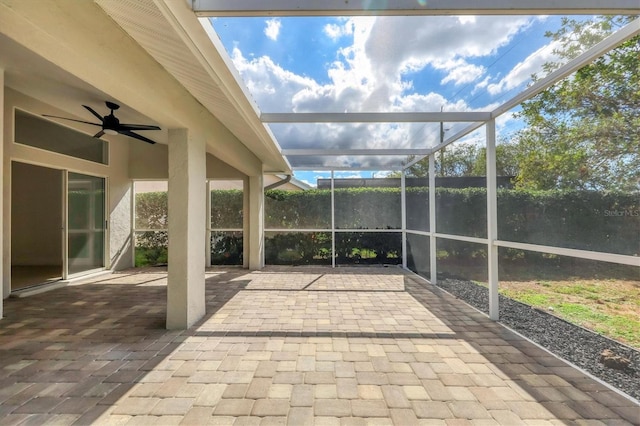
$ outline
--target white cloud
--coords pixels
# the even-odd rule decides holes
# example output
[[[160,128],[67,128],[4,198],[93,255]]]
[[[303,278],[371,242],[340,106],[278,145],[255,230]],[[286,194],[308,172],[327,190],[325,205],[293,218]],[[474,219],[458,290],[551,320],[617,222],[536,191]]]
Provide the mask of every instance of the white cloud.
[[[461,19],[457,17],[431,17],[427,20],[423,17],[384,17],[377,20],[371,30],[371,34],[365,46],[368,56],[381,72],[387,75],[395,75],[401,70],[416,70],[431,64],[445,64],[449,61],[454,65],[461,59],[479,57],[492,54],[511,40],[514,35],[530,24],[526,17],[501,16],[503,17],[479,16],[472,19]]]
[[[340,24],[331,23],[326,25],[323,29],[324,33],[331,39],[335,41],[340,38],[346,36],[353,34],[353,28],[352,21],[344,19]]]
[[[507,127],[515,121],[516,121],[515,116],[514,118],[515,112],[511,111],[509,111],[505,113],[496,118],[496,129],[498,133],[503,130],[509,128]]]
[[[435,63],[434,66],[439,69],[449,70],[447,76],[441,80],[441,84],[445,84],[449,82],[453,82],[456,85],[466,84],[475,81],[485,73],[485,67],[470,64],[463,60],[451,60],[441,64]]]
[[[559,42],[551,42],[532,53],[524,60],[520,62],[508,73],[499,82],[487,85],[487,90],[490,94],[495,95],[499,94],[517,87],[523,83],[531,79],[532,74],[539,74],[543,65],[547,62],[553,61],[558,59],[557,55],[552,52],[559,47]]]
[[[338,51],[336,59],[326,67],[330,83],[322,85],[311,79],[290,72],[276,64],[268,57],[246,59],[237,48],[233,53],[233,60],[262,110],[267,112],[276,111],[381,111],[404,110],[413,103],[404,100],[411,95],[412,83],[404,77],[408,73],[418,71],[428,66],[445,73],[440,83],[467,84],[481,77],[486,71],[483,67],[470,63],[468,59],[495,53],[498,48],[508,43],[512,36],[530,23],[525,17],[492,17],[483,16],[474,18],[440,17],[426,20],[422,17],[356,17],[325,26],[324,33],[335,37],[349,35],[352,39],[352,43]],[[441,101],[435,104],[422,104],[420,110],[438,110],[445,102]],[[279,28],[280,22],[276,20],[267,21]]]
[[[278,38],[281,27],[281,21],[275,17],[274,19],[270,19],[266,21],[266,25],[264,33],[269,39],[276,41]]]
[[[326,65],[328,82],[322,84],[315,80],[289,71],[266,56],[253,57],[244,54],[237,48],[232,51],[232,59],[261,110],[265,112],[345,112],[406,111],[439,111],[441,107],[446,111],[468,111],[473,109],[461,99],[453,103],[437,92],[416,93],[411,82],[411,73],[429,68],[443,74],[440,84],[464,85],[483,79],[473,90],[487,88],[495,94],[515,86],[528,77],[534,68],[548,59],[550,50],[541,50],[516,67],[499,82],[493,84],[487,69],[473,63],[476,59],[496,54],[499,49],[511,42],[515,35],[531,24],[531,17],[479,16],[475,17],[355,17],[327,25],[323,29],[325,35],[333,40],[348,37],[351,43],[339,50],[334,60]],[[270,125],[283,148],[307,148],[321,146],[328,149],[350,148],[411,148],[432,146],[439,142],[439,123],[372,124],[354,123],[348,124]],[[332,157],[332,165],[348,167],[356,165],[363,167],[388,164],[394,159],[368,157]],[[281,24],[278,19],[267,20],[266,36],[277,40]],[[327,157],[308,159],[292,157],[292,165],[303,161],[310,167],[326,165]],[[481,110],[489,110],[493,107],[486,106]]]
[[[234,64],[242,77],[249,91],[254,97],[262,111],[270,112],[275,111],[290,111],[294,110],[293,98],[307,90],[317,92],[323,88],[312,79],[295,74],[274,63],[269,57],[265,56],[249,59],[245,58],[239,48],[234,48],[231,56]]]
[[[359,179],[363,178],[363,176],[361,172],[341,172],[337,171],[334,175],[335,178],[346,179]]]

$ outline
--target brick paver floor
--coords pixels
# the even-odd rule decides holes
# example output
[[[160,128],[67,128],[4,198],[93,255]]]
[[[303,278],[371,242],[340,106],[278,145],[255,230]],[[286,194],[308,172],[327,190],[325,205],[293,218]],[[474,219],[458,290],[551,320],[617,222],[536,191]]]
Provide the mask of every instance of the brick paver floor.
[[[5,318],[0,323],[0,425],[82,424],[133,425],[209,424],[260,425],[379,425],[552,424],[619,425],[640,424],[640,406],[593,380],[485,317],[464,303],[397,268],[270,268],[257,272],[234,269],[212,269],[207,272],[207,314],[201,322],[187,331],[165,331],[166,273],[158,269],[125,271],[27,298],[5,300]]]

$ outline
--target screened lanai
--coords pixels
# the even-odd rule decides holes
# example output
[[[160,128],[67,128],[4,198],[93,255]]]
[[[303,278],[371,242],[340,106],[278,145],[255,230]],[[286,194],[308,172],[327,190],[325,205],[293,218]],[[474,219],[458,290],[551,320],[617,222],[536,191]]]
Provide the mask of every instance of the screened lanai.
[[[587,126],[578,127],[592,134],[567,133],[576,151],[569,149],[561,136],[546,144],[546,133],[557,135],[575,118],[564,103],[562,127],[547,119],[536,135],[530,111],[557,105],[545,94],[568,82],[587,81],[579,72],[588,64],[617,63],[617,48],[632,54],[638,30],[636,1],[501,2],[481,7],[470,1],[450,2],[313,3],[282,0],[268,3],[212,1],[175,2],[98,0],[90,12],[102,18],[104,13],[126,34],[150,64],[123,75],[139,76],[156,66],[183,94],[166,96],[169,107],[134,96],[139,109],[155,107],[146,114],[164,128],[192,130],[173,134],[206,141],[206,153],[232,166],[232,170],[208,157],[206,171],[179,162],[165,170],[172,153],[159,147],[131,146],[129,180],[164,179],[196,173],[188,179],[178,181],[178,197],[163,198],[174,202],[173,212],[153,222],[134,214],[119,214],[128,224],[110,230],[129,231],[129,242],[148,235],[153,243],[177,248],[171,261],[188,266],[189,274],[169,281],[193,294],[203,294],[200,258],[186,254],[183,243],[199,253],[205,245],[207,264],[234,263],[258,270],[266,263],[315,262],[338,266],[348,263],[400,264],[436,282],[444,274],[491,284],[494,319],[497,283],[525,263],[531,271],[557,268],[592,269],[604,264],[630,268],[637,277],[638,260],[637,169],[637,122],[630,107],[609,94],[592,104],[606,106],[610,120],[599,122],[605,130],[603,139]],[[203,196],[199,181],[224,175],[241,182],[242,190],[223,201],[215,180]],[[130,265],[135,261],[122,234],[110,250]],[[302,196],[283,193],[286,174],[315,189],[303,188]],[[611,85],[633,98],[634,70]],[[209,112],[187,112],[175,102],[184,98]],[[96,87],[109,80],[87,71],[87,79]],[[167,249],[156,250],[155,261],[160,264],[168,262]],[[178,198],[183,195],[206,206],[197,208]],[[193,164],[201,164],[202,152],[194,147]],[[535,178],[523,187],[524,171]],[[150,94],[165,94],[153,83]],[[179,224],[169,242],[171,223]],[[136,91],[121,90],[120,99]],[[194,132],[203,123],[212,127]],[[64,57],[54,59],[69,67]]]
[[[497,320],[499,275],[511,276],[523,266],[540,271],[540,279],[551,269],[623,269],[631,277],[638,275],[640,248],[640,220],[638,206],[637,144],[620,143],[621,154],[613,160],[601,159],[609,171],[632,169],[630,179],[618,187],[595,184],[578,172],[571,187],[560,172],[555,183],[540,193],[521,191],[518,171],[503,166],[511,160],[507,151],[528,124],[522,102],[538,103],[549,89],[579,78],[578,73],[591,63],[610,60],[607,53],[636,39],[640,31],[637,2],[515,2],[480,8],[472,2],[400,2],[344,3],[217,1],[197,0],[191,4],[211,42],[239,83],[267,132],[277,141],[294,177],[317,188],[294,194],[268,190],[264,201],[264,261],[268,264],[399,264],[436,283],[441,274],[489,283],[490,317]],[[446,173],[447,160],[463,149],[480,152],[471,175],[479,179],[472,184],[452,183],[461,173]],[[209,235],[233,234],[237,246],[241,225],[237,216],[230,222],[212,220]],[[551,144],[548,157],[529,167],[545,170],[545,161],[571,151]],[[589,148],[580,156],[565,159],[578,171],[585,158],[602,154]],[[596,27],[599,15],[615,15],[608,25]],[[216,218],[216,194],[212,188],[209,207]],[[611,93],[600,101],[617,104]],[[210,237],[211,247],[223,240]]]

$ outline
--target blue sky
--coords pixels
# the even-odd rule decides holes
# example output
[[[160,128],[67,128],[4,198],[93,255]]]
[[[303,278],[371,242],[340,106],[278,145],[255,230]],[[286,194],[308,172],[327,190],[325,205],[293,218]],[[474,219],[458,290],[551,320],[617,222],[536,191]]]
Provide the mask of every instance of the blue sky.
[[[530,82],[531,74],[540,72],[541,64],[555,59],[553,42],[544,36],[545,31],[559,29],[561,17],[498,16],[424,17],[363,17],[215,18],[210,21],[258,106],[262,112],[346,112],[440,111],[489,111],[515,95]],[[421,148],[433,146],[439,141],[439,125],[418,123],[392,124],[350,124],[334,125],[302,124],[269,126],[283,148]],[[346,167],[384,167],[392,160],[379,157],[302,158],[292,158],[292,166],[304,165],[310,168],[331,165]],[[520,125],[508,112],[497,121],[499,133],[505,137]],[[312,183],[320,173],[298,173],[295,177]],[[445,125],[452,133],[467,123],[449,123]],[[339,175],[368,176],[372,173],[354,172]],[[470,138],[483,137],[481,131]]]

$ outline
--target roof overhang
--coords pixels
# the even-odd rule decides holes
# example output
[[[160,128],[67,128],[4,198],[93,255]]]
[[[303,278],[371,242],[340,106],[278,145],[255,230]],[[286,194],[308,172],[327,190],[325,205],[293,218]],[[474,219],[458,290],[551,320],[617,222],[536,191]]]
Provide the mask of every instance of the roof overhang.
[[[196,100],[208,110],[256,156],[263,164],[263,170],[275,171],[286,173],[290,172],[290,166],[282,155],[273,135],[260,121],[258,109],[246,92],[230,61],[224,50],[212,43],[211,35],[184,1],[120,0],[96,0],[97,4],[126,32],[183,86]]]

